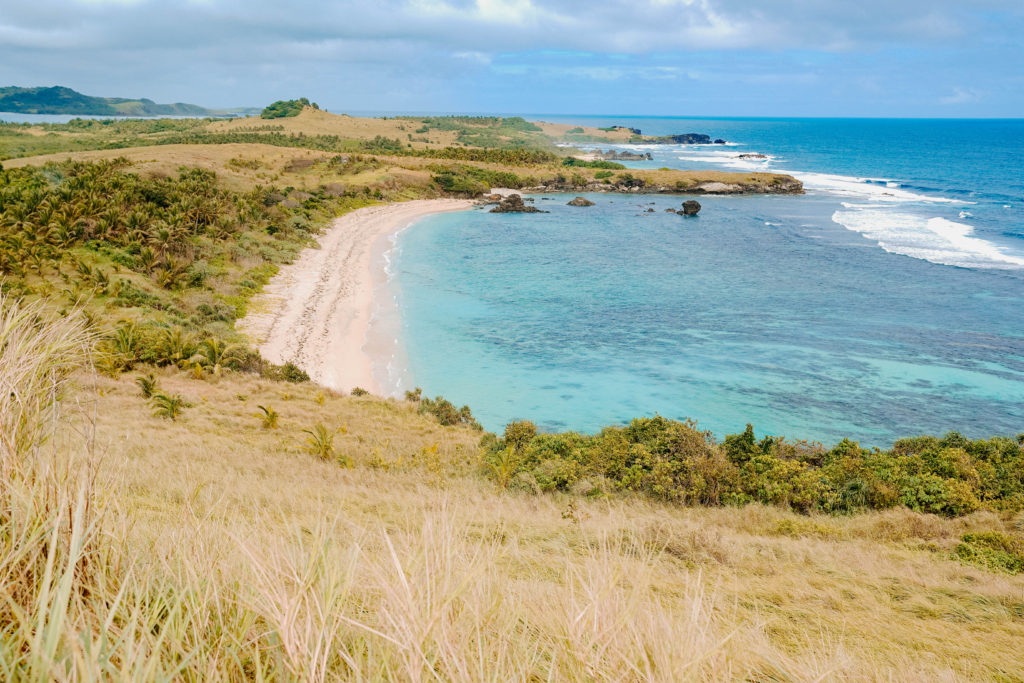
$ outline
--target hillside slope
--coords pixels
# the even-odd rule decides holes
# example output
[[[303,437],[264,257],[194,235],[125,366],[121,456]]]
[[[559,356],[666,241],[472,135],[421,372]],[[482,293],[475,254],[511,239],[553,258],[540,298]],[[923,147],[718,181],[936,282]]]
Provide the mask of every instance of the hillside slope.
[[[150,117],[155,116],[212,116],[222,112],[187,103],[159,104],[145,98],[138,99],[88,96],[69,88],[60,86],[44,87],[10,87],[0,87],[0,111],[16,113],[61,115]]]

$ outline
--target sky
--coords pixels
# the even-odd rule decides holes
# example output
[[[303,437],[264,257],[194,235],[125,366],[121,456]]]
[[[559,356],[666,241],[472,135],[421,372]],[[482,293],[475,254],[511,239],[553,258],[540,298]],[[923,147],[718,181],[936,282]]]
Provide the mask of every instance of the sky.
[[[214,107],[262,106],[274,100],[306,96],[332,112],[433,112],[693,116],[1024,117],[1024,0],[364,0],[360,2],[297,0],[0,0],[0,85],[65,85],[90,95],[149,98],[161,102],[187,102]]]

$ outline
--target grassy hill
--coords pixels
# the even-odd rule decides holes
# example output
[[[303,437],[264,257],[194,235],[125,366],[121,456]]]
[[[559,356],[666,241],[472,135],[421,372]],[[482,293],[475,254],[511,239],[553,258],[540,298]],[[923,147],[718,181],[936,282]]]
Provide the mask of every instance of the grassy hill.
[[[9,86],[0,88],[0,111],[15,113],[92,116],[118,116],[141,117],[164,116],[210,116],[224,113],[196,105],[183,103],[159,104],[145,98],[137,99],[87,96],[69,88],[60,86],[28,88]]]
[[[279,265],[296,257],[332,217],[375,202],[448,195],[453,184],[535,183],[560,173],[594,177],[599,169],[565,168],[554,144],[563,128],[495,118],[354,118],[308,109],[293,117],[267,120],[82,122],[57,126],[0,126],[0,147],[8,156],[0,173],[0,571],[6,591],[0,609],[0,669],[5,680],[147,679],[296,680],[1021,680],[1024,674],[1024,444],[1013,436],[972,442],[956,435],[907,439],[885,453],[846,442],[830,447],[739,433],[717,443],[693,424],[654,419],[592,435],[539,434],[516,422],[501,434],[483,434],[445,401],[338,394],[309,382],[298,368],[264,363],[233,326]],[[653,183],[688,182],[704,174],[631,171]],[[632,136],[630,131],[596,129],[583,135]],[[746,174],[712,175],[739,183]]]

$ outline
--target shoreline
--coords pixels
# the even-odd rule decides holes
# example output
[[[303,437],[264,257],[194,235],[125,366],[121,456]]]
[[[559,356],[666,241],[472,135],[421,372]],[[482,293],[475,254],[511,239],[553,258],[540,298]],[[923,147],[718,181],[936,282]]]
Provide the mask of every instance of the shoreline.
[[[331,389],[348,392],[357,386],[379,395],[381,391],[374,368],[375,355],[367,340],[375,308],[375,256],[379,243],[427,215],[468,209],[475,205],[472,200],[430,199],[365,207],[336,218],[317,239],[320,248],[305,248],[294,262],[283,267],[251,302],[247,315],[236,323],[236,330],[250,338],[264,358],[278,364],[292,362],[309,374],[311,380]]]

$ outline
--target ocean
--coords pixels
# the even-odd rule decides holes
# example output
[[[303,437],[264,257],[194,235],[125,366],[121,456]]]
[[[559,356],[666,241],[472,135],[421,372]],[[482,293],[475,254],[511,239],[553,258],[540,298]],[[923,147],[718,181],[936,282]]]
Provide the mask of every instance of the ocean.
[[[589,209],[565,206],[571,195],[537,195],[534,202],[550,214],[491,214],[483,210],[432,216],[403,232],[386,255],[401,344],[383,373],[393,392],[416,386],[469,407],[488,430],[499,430],[511,419],[533,419],[542,429],[593,432],[643,415],[693,419],[720,437],[754,424],[756,432],[833,443],[848,437],[868,446],[886,447],[899,437],[956,430],[974,438],[1024,432],[1024,120],[883,120],[528,117],[587,125],[628,125],[650,134],[696,132],[726,139],[729,145],[614,146],[653,153],[653,161],[627,162],[626,166],[788,172],[806,184],[802,196],[700,197],[701,215],[688,219],[664,210],[679,207],[685,196],[595,194]],[[764,160],[739,159],[743,153],[765,154]]]

